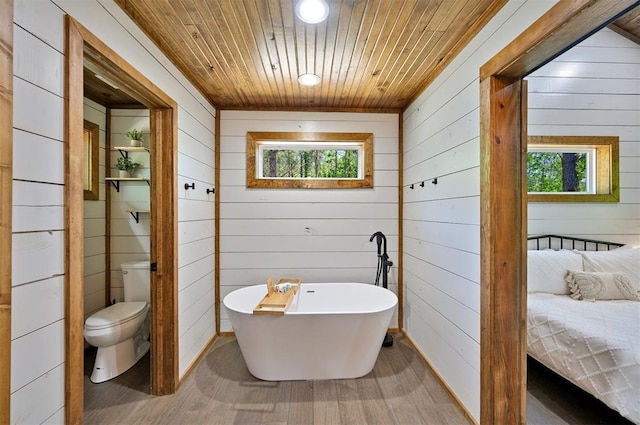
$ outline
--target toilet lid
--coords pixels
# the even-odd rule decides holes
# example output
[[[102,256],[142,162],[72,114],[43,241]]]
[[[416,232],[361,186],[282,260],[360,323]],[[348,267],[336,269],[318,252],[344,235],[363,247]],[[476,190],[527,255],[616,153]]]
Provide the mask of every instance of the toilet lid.
[[[96,330],[107,328],[126,322],[135,318],[144,313],[147,303],[145,302],[120,302],[112,305],[100,311],[95,313],[88,318],[85,323],[85,329]]]

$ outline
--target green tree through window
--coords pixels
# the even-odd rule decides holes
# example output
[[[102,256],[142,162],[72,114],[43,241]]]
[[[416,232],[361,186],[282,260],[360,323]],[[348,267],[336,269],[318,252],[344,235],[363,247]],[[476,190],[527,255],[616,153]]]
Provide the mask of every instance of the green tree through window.
[[[587,153],[545,152],[527,152],[527,182],[528,192],[541,192],[545,193],[552,192],[556,193],[561,192],[585,192],[588,190],[587,181]]]
[[[326,149],[322,150],[290,149],[265,149],[263,156],[263,177],[286,178],[358,178],[358,149]]]

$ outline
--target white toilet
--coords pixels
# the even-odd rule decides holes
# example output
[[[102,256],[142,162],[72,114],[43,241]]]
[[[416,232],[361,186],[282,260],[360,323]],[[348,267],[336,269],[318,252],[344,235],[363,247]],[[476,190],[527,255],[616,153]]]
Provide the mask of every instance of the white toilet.
[[[104,382],[121,374],[130,368],[142,357],[147,353],[150,347],[149,339],[150,261],[121,263],[124,286],[124,302],[117,303],[97,312],[86,319],[84,330],[84,337],[89,344],[98,348],[92,374],[90,380],[95,383]]]

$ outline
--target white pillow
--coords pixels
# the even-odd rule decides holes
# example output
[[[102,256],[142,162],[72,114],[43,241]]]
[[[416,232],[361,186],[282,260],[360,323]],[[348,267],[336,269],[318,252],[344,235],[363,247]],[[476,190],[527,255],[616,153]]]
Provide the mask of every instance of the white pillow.
[[[584,271],[593,272],[620,272],[625,273],[636,287],[640,287],[640,249],[620,248],[608,251],[583,251],[579,252],[582,256],[584,260]]]
[[[638,287],[634,286],[626,274],[621,272],[590,272],[572,271],[567,271],[565,279],[571,291],[571,298],[578,300],[625,300],[640,301],[640,292]]]
[[[540,292],[561,295],[566,295],[570,294],[569,288],[564,279],[567,270],[583,270],[583,261],[581,255],[575,252],[567,250],[553,251],[555,250],[528,250],[528,256],[527,279],[527,288],[528,292]]]

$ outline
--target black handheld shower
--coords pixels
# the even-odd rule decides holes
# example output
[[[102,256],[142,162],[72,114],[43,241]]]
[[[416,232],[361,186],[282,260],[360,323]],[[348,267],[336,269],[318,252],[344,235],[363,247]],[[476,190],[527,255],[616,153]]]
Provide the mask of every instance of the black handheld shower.
[[[370,242],[372,242],[375,237],[376,241],[378,250],[378,253],[379,257],[382,253],[381,248],[382,248],[382,244],[384,244],[384,252],[386,255],[387,249],[387,242],[386,237],[382,232],[378,231],[373,234],[372,234],[370,238]]]
[[[373,241],[375,237],[377,245],[378,261],[378,266],[376,276],[375,284],[378,285],[380,284],[380,278],[382,275],[382,284],[384,288],[388,288],[388,272],[390,267],[393,266],[393,262],[389,261],[389,257],[387,253],[387,240],[385,235],[382,232],[378,231],[370,236],[370,242],[374,242]]]
[[[376,239],[377,247],[378,263],[375,282],[376,286],[379,286],[381,274],[382,276],[382,284],[383,288],[388,289],[388,275],[389,269],[393,266],[393,262],[390,261],[387,253],[387,240],[385,235],[382,232],[378,231],[371,235],[370,242],[373,242],[374,238]],[[382,343],[383,347],[388,347],[393,345],[393,336],[387,332]]]

